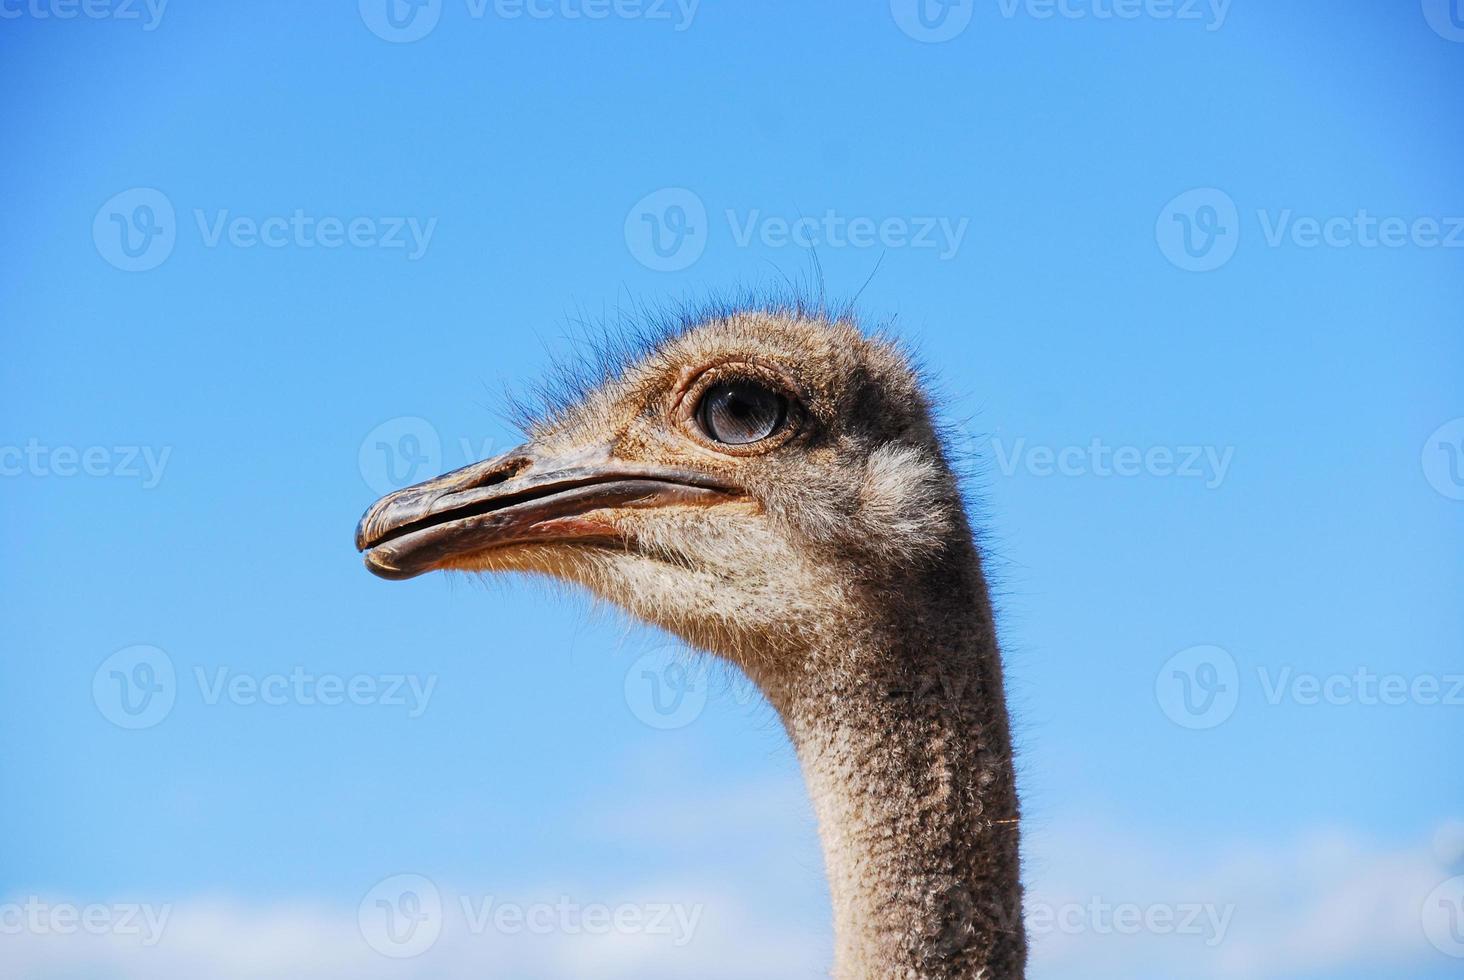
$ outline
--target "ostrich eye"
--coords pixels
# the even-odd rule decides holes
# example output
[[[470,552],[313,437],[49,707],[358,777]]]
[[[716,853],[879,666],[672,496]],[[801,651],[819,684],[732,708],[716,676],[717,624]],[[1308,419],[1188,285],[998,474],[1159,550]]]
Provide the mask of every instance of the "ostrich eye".
[[[697,410],[697,419],[704,433],[714,441],[730,445],[746,445],[766,438],[778,430],[787,416],[787,398],[755,383],[746,381],[727,381],[714,384],[705,392]]]

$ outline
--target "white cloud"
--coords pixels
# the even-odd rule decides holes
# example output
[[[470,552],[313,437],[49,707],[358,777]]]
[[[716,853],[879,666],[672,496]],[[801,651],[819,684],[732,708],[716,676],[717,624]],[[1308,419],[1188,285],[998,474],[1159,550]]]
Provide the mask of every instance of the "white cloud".
[[[774,922],[758,921],[755,904],[678,885],[648,888],[646,894],[675,894],[703,909],[689,943],[678,945],[679,934],[614,933],[586,934],[579,928],[538,935],[521,928],[506,934],[490,924],[477,932],[454,895],[444,894],[444,922],[440,938],[424,954],[408,959],[393,959],[372,949],[358,926],[356,911],[307,905],[261,907],[210,901],[187,902],[174,907],[162,941],[149,948],[135,937],[78,933],[67,935],[25,933],[0,936],[0,977],[35,980],[104,976],[118,980],[178,980],[208,977],[212,980],[404,980],[410,978],[481,980],[485,977],[543,978],[582,977],[664,980],[816,976],[824,969],[823,939],[793,933]],[[546,891],[544,905],[553,905],[560,896]],[[485,896],[470,896],[474,908]]]
[[[1123,978],[1184,976],[1193,980],[1260,980],[1309,974],[1323,977],[1347,971],[1408,968],[1445,974],[1464,965],[1432,947],[1423,932],[1422,904],[1432,890],[1459,870],[1426,839],[1409,846],[1387,846],[1338,830],[1319,830],[1287,842],[1239,846],[1212,839],[1164,840],[1113,831],[1099,832],[1074,822],[1029,837],[1026,849],[1034,869],[1028,889],[1028,907],[1131,903],[1144,910],[1201,908],[1189,931],[1139,929],[1123,935],[1111,927],[1111,916],[1074,916],[1075,930],[1053,928],[1033,936],[1033,977]]]
[[[356,908],[316,902],[257,904],[203,897],[172,903],[161,941],[148,947],[135,935],[39,934],[35,929],[0,933],[0,977],[51,980],[101,976],[123,980],[277,980],[452,980],[482,977],[741,980],[826,976],[833,949],[817,851],[801,792],[791,775],[710,798],[648,797],[634,809],[597,811],[596,833],[634,845],[660,834],[679,873],[669,878],[648,870],[636,881],[620,873],[596,880],[539,882],[481,887],[481,883],[439,882],[443,911],[439,938],[420,956],[396,960],[375,951],[363,935]],[[1319,830],[1291,841],[1250,844],[1203,839],[1164,839],[1087,817],[1030,827],[1026,844],[1029,916],[1033,937],[1032,980],[1139,980],[1183,976],[1191,980],[1257,980],[1305,975],[1321,978],[1360,971],[1447,977],[1462,964],[1428,945],[1419,915],[1425,895],[1460,869],[1461,825],[1447,823],[1414,845],[1387,845],[1340,831]],[[474,915],[488,896],[524,908],[572,896],[575,902],[648,908],[674,903],[690,934],[641,928],[590,934],[555,917],[548,931],[504,930]],[[1131,920],[1118,907],[1132,906]]]

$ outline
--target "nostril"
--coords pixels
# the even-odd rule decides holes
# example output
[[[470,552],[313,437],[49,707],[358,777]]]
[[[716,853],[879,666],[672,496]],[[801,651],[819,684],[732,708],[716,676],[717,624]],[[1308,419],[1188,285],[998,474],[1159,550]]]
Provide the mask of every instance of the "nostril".
[[[477,467],[468,467],[464,475],[466,479],[456,488],[455,492],[488,488],[505,482],[523,472],[531,466],[531,459],[520,456],[507,459],[497,466],[488,466],[476,472]]]
[[[534,461],[531,455],[519,450],[510,452],[457,469],[428,481],[393,492],[376,501],[368,510],[358,525],[355,538],[358,551],[376,547],[430,523],[434,514],[453,512],[476,501],[462,501],[463,497],[481,497],[483,491],[499,486],[531,469]],[[489,498],[501,496],[507,491],[495,491]]]

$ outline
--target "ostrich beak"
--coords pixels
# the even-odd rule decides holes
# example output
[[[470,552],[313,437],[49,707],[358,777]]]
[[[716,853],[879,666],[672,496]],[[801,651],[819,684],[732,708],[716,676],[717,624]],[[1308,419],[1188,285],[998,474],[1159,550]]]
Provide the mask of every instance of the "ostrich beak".
[[[448,566],[480,552],[525,543],[569,542],[611,544],[624,542],[625,536],[598,510],[715,504],[745,498],[739,490],[707,474],[692,470],[615,460],[607,447],[595,447],[568,454],[547,454],[532,444],[384,496],[368,509],[356,530],[356,545],[370,571],[385,579],[405,579]]]

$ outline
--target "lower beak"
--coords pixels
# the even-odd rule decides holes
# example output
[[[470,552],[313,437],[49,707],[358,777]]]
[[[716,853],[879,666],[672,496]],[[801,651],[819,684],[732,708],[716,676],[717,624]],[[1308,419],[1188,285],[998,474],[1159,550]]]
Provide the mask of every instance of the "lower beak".
[[[605,447],[580,451],[570,455],[545,455],[531,444],[385,496],[370,507],[357,527],[356,544],[371,572],[386,579],[405,579],[450,565],[476,553],[526,543],[569,542],[623,544],[626,537],[598,510],[676,505],[709,505],[742,498],[740,491],[698,471],[616,461]]]

